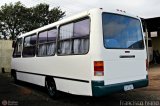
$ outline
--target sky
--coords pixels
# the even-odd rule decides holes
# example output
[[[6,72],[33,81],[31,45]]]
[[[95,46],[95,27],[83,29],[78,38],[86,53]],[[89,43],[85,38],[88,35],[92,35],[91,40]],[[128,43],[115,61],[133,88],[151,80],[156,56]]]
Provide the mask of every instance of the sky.
[[[92,8],[97,8],[114,9],[118,9],[126,11],[128,13],[133,14],[140,17],[145,18],[147,18],[160,17],[160,0],[1,0],[0,2],[0,6],[5,4],[6,2],[7,4],[11,2],[14,3],[18,1],[19,1],[27,7],[31,7],[36,5],[40,3],[46,3],[50,5],[50,9],[51,8],[55,7],[60,6],[60,8],[64,11],[66,11],[66,15],[68,16],[76,13],[79,12],[86,10],[88,10]]]

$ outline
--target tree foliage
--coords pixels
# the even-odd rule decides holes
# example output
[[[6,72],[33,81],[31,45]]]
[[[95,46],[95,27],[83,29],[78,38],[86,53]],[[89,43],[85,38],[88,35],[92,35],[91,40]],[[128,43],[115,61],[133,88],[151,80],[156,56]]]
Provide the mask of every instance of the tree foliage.
[[[0,32],[4,33],[5,36],[10,36],[10,39],[16,39],[16,37],[22,33],[27,32],[32,30],[43,26],[54,22],[57,21],[62,18],[65,14],[60,8],[61,7],[55,7],[51,9],[49,9],[49,5],[47,4],[42,4],[42,3],[37,5],[33,7],[28,8],[24,6],[24,5],[19,2],[14,3],[16,4],[9,3],[11,4],[6,4],[2,6],[1,5],[0,12]]]

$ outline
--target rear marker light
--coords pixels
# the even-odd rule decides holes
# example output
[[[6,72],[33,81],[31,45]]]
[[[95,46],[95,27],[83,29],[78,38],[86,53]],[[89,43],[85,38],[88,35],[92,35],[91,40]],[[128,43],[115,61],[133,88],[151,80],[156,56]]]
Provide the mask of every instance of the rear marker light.
[[[104,76],[104,65],[103,61],[94,61],[94,76]]]

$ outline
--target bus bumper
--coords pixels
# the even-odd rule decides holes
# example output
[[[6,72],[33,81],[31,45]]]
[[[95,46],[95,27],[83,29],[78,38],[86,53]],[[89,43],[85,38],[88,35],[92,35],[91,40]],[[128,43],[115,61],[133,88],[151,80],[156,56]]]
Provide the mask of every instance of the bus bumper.
[[[98,96],[96,97],[101,96],[107,95],[109,94],[119,92],[124,92],[124,86],[126,85],[130,85],[132,84],[134,88],[134,89],[148,86],[149,80],[148,82],[148,77],[147,75],[146,79],[139,80],[133,81],[122,83],[108,85],[104,85],[104,81],[92,81],[92,95],[94,96]]]

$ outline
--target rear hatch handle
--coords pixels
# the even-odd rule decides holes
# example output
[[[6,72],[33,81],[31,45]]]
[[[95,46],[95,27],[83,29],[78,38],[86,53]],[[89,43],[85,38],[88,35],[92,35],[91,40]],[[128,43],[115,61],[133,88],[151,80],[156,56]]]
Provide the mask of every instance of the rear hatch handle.
[[[135,55],[120,55],[120,58],[135,58]]]

